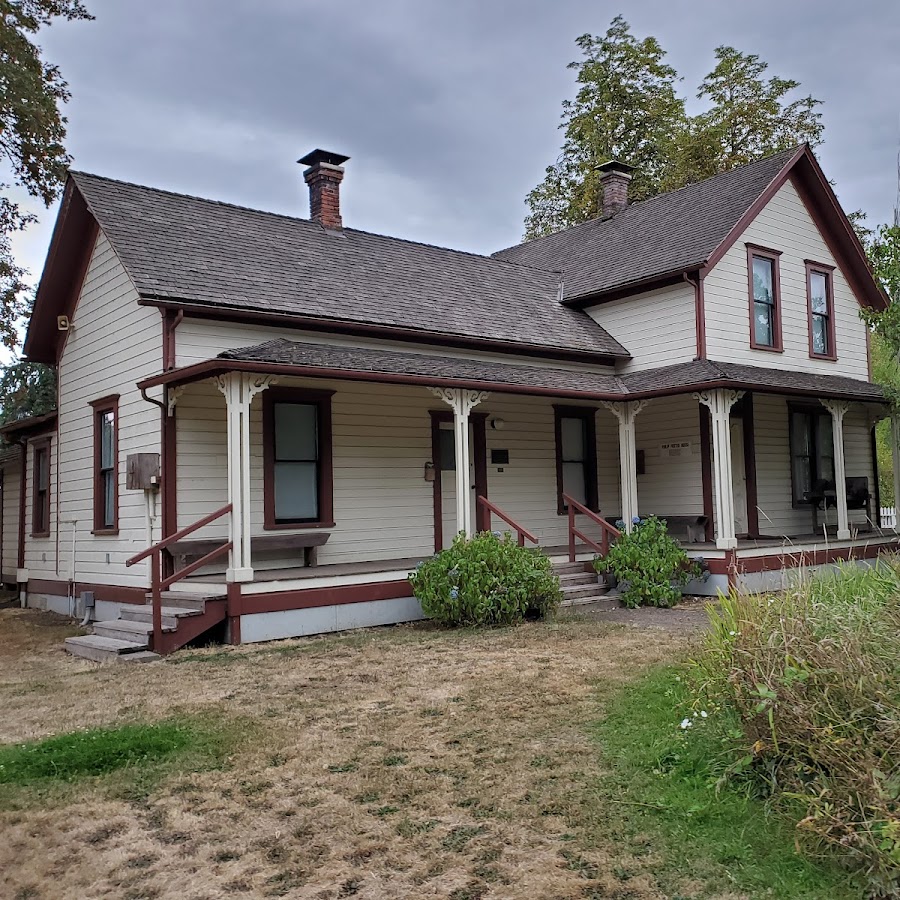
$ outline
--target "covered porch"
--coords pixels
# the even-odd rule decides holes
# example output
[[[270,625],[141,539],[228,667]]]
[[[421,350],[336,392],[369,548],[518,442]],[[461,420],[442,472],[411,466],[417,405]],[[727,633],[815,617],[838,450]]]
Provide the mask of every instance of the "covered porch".
[[[447,545],[458,532],[510,530],[556,559],[589,561],[603,545],[604,521],[629,529],[635,516],[659,515],[693,555],[705,557],[714,576],[703,588],[713,593],[737,577],[739,559],[747,570],[784,572],[800,555],[817,563],[881,552],[895,543],[894,532],[880,529],[871,428],[885,410],[876,387],[847,379],[822,379],[816,385],[779,384],[768,370],[743,371],[741,380],[681,366],[623,377],[574,367],[565,369],[411,353],[279,341],[223,356],[143,383],[142,389],[164,386],[169,430],[165,503],[176,509],[166,539],[228,503],[229,513],[171,544],[169,565],[185,573],[177,590],[227,593],[232,627],[253,626],[252,617],[301,611],[341,627],[414,617],[407,575],[416,562]],[[566,494],[594,513],[574,516],[578,531],[572,551]],[[228,557],[204,561],[211,548],[227,546]]]

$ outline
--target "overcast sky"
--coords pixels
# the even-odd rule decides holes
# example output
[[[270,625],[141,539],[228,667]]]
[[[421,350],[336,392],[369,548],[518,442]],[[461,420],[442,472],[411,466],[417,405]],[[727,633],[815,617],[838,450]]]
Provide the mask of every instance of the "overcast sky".
[[[817,152],[846,209],[864,209],[871,224],[889,220],[896,195],[896,161],[900,128],[900,2],[896,0],[761,0],[750,7],[716,0],[634,0],[612,4],[587,0],[351,0],[331,4],[307,0],[86,0],[97,21],[55,25],[40,37],[48,58],[59,64],[71,87],[68,144],[76,169],[289,214],[307,216],[307,194],[296,159],[315,146],[350,155],[341,195],[345,225],[485,253],[516,242],[521,237],[525,195],[558,154],[560,101],[573,95],[574,38],[585,32],[602,33],[621,10],[638,36],[656,35],[683,79],[686,96],[713,66],[713,48],[726,42],[769,62],[771,73],[800,80],[804,89],[825,102],[826,142]],[[56,210],[41,211],[41,223],[16,242],[16,251],[36,281],[42,267]]]

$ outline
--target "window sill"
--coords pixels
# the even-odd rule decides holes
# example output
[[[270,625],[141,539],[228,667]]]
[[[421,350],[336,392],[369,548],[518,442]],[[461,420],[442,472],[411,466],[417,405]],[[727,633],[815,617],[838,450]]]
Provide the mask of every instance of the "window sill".
[[[810,353],[809,358],[811,359],[827,361],[836,362],[838,358],[837,355],[822,354]]]
[[[266,522],[263,527],[265,531],[282,530],[324,529],[334,528],[336,524],[334,521],[319,521],[315,522],[279,523]]]
[[[51,532],[49,530],[47,531],[35,532],[31,532],[30,536],[31,538],[42,539],[48,538],[51,536]]]
[[[752,350],[756,350],[771,353],[783,353],[784,350],[783,346],[768,346],[755,344],[751,343],[750,348]]]
[[[92,534],[98,536],[115,536],[119,534],[119,530],[116,526],[116,528],[112,528],[92,529]]]

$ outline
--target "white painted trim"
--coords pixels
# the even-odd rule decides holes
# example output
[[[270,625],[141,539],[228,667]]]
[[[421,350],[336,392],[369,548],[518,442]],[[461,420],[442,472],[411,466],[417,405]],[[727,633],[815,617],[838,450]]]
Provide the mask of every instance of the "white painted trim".
[[[838,540],[846,540],[851,537],[847,502],[845,454],[843,431],[843,419],[850,406],[849,402],[845,401],[822,399],[821,403],[831,414],[832,420],[835,486],[838,522],[837,535]]]
[[[636,401],[601,401],[602,405],[611,411],[617,418],[619,425],[619,449],[622,516],[626,532],[630,533],[633,529],[633,519],[639,515],[637,475],[635,418],[650,401],[646,400]]]

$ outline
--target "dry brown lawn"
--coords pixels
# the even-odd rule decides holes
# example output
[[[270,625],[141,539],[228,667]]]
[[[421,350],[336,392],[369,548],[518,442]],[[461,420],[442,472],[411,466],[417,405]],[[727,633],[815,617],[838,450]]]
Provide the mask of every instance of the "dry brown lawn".
[[[160,664],[100,666],[65,656],[59,645],[72,628],[57,616],[14,609],[0,611],[0,742],[25,740],[90,726],[152,721],[178,714],[230,722],[244,734],[222,770],[175,771],[145,794],[111,791],[102,778],[0,810],[0,896],[7,898],[199,898],[284,896],[294,898],[451,898],[457,900],[500,898],[663,898],[653,879],[653,851],[636,856],[604,834],[604,812],[590,789],[604,770],[589,728],[602,714],[604,698],[655,663],[682,655],[691,638],[658,630],[618,627],[573,619],[506,630],[450,632],[415,626],[238,648],[181,651]]]

